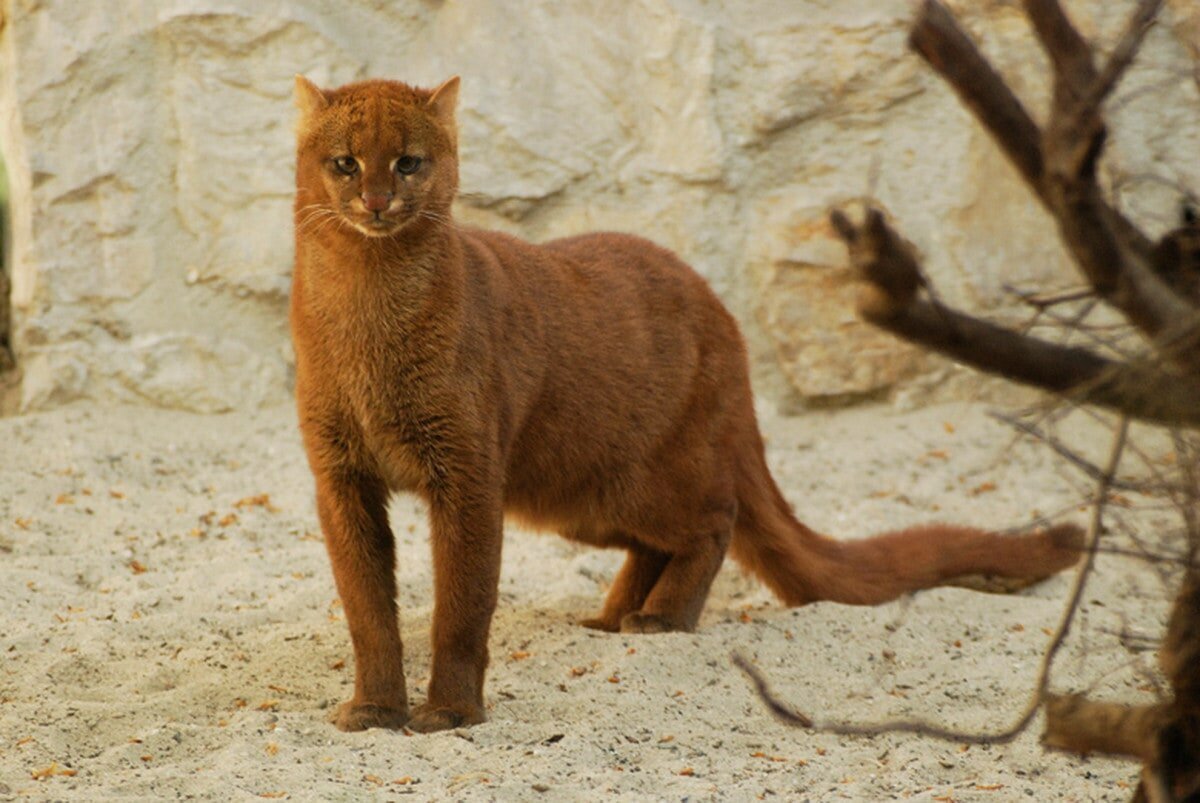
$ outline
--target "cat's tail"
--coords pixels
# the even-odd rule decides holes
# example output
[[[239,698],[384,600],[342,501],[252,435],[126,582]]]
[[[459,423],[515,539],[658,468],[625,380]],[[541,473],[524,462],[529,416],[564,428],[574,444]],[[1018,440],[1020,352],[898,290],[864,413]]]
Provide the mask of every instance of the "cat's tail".
[[[822,600],[864,605],[881,604],[913,591],[950,583],[972,575],[990,575],[1030,583],[1044,579],[1078,562],[1085,539],[1081,527],[1067,523],[1010,536],[968,527],[936,524],[919,526],[856,540],[836,540],[815,532],[796,519],[773,480],[760,450],[757,455],[746,454],[738,470],[738,516],[729,554],[758,577],[787,605],[796,606]]]

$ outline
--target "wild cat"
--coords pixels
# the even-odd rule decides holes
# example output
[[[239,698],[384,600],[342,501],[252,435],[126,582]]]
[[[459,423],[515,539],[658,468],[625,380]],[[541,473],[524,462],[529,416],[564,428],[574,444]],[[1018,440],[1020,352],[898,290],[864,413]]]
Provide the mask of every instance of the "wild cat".
[[[673,254],[641,238],[615,233],[590,234],[534,245],[504,234],[460,227],[451,221],[458,180],[455,77],[431,91],[379,79],[324,91],[298,76],[297,182],[291,324],[297,359],[297,400],[304,443],[316,483],[319,515],[353,643],[356,664],[355,695],[334,714],[338,728],[402,727],[428,732],[483,721],[489,629],[496,599],[505,513],[581,542],[626,550],[627,557],[598,616],[583,623],[602,630],[647,633],[693,629],[727,551],[791,606],[821,600],[871,605],[969,573],[990,573],[1029,579],[1046,577],[1077,561],[1081,532],[1071,524],[1011,537],[958,526],[930,525],[851,542],[826,538],[797,521],[769,473],[753,407],[746,351],[736,323],[702,278]],[[385,512],[388,496],[401,491],[418,494],[428,503],[435,579],[431,677],[427,702],[409,711],[397,622],[394,543]]]

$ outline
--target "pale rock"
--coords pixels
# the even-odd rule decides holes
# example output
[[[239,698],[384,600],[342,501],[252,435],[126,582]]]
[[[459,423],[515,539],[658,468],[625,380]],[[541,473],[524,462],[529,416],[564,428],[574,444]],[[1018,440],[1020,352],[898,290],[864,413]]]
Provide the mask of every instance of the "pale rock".
[[[778,361],[795,390],[812,405],[826,405],[856,398],[878,397],[921,370],[927,362],[920,350],[902,343],[858,319],[854,313],[855,298],[860,289],[845,261],[845,252],[830,225],[825,208],[804,207],[794,192],[768,197],[754,218],[757,223],[752,239],[758,250],[752,253],[748,266],[758,285],[759,313],[778,353]]]
[[[1061,286],[1080,282],[1039,205],[944,84],[906,47],[910,0],[755,0],[722,4],[693,0],[633,0],[618,6],[578,0],[534,0],[524,3],[347,0],[334,8],[322,0],[263,3],[244,0],[12,0],[0,31],[0,147],[8,166],[11,201],[11,340],[20,369],[0,379],[0,404],[33,409],[79,400],[127,401],[211,411],[284,401],[291,393],[286,307],[292,257],[293,75],[300,73],[327,87],[370,76],[396,77],[427,87],[461,74],[462,218],[538,240],[600,228],[637,232],[674,249],[712,283],[745,326],[758,386],[777,403],[823,404],[906,393],[905,388],[962,385],[928,379],[946,366],[858,323],[844,253],[825,223],[828,207],[868,196],[882,205],[923,256],[925,270],[947,301],[993,318],[1014,319],[1022,313],[1008,286]],[[1171,225],[1180,196],[1200,186],[1199,13],[1191,0],[1169,0],[1140,61],[1113,98],[1111,147],[1103,172],[1125,210],[1154,235]],[[950,5],[1040,120],[1048,95],[1044,60],[1018,6],[957,0]],[[1066,5],[1086,35],[1110,44],[1118,36],[1129,4],[1076,0]]]
[[[739,140],[752,140],[818,117],[835,117],[852,126],[875,125],[886,115],[890,107],[919,91],[917,62],[906,54],[905,39],[911,11],[902,4],[858,0],[833,4],[793,3],[771,15],[749,4],[741,5],[742,17],[728,32],[737,39],[731,48],[744,61],[734,79],[740,83],[737,99],[743,106],[736,116],[751,125],[740,132]]]
[[[257,406],[272,398],[277,388],[283,384],[283,371],[278,361],[240,343],[213,336],[169,336],[136,337],[130,350],[133,366],[108,380],[116,384],[132,376],[138,380],[132,390],[156,405],[202,412],[226,412],[244,405]]]
[[[278,359],[266,357],[240,343],[211,336],[169,335],[138,336],[128,343],[108,343],[102,346],[80,341],[33,349],[23,363],[21,409],[39,409],[81,399],[142,403],[202,413],[225,412],[245,406],[259,406],[274,400],[285,381],[285,369]]]
[[[44,409],[80,399],[86,394],[91,377],[88,367],[92,355],[69,344],[46,349],[40,349],[21,355],[21,382],[18,393],[14,394],[23,410]]]

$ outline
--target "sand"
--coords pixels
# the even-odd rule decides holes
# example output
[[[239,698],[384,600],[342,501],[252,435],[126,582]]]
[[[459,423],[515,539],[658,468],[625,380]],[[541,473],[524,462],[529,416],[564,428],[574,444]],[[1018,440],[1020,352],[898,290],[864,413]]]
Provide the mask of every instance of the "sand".
[[[754,800],[1126,800],[1138,769],[1128,762],[1048,753],[1037,742],[1039,724],[1011,744],[967,747],[911,736],[851,738],[794,730],[772,720],[728,657],[738,649],[769,674],[777,692],[819,719],[863,721],[915,713],[966,729],[999,728],[1015,717],[1027,698],[1047,636],[1059,617],[1071,580],[1063,575],[1018,595],[999,596],[946,587],[873,609],[822,603],[789,611],[729,562],[718,579],[697,633],[654,636],[600,635],[575,624],[596,609],[621,556],[510,528],[506,538],[500,605],[492,628],[488,724],[430,736],[394,732],[338,733],[325,719],[350,692],[354,665],[316,520],[311,485],[290,408],[212,417],[145,409],[72,408],[0,421],[0,798],[89,800],[113,798],[523,800]],[[841,538],[938,518],[1011,527],[1060,511],[1084,524],[1090,483],[1043,446],[1019,441],[980,404],[958,404],[902,413],[883,407],[764,420],[773,469],[802,520]],[[1059,657],[1053,687],[1131,702],[1151,700],[1153,652],[1171,593],[1147,565],[1102,557],[1074,633]],[[431,579],[424,512],[414,499],[400,497],[392,505],[410,698],[423,700],[428,674]],[[1162,513],[1123,511],[1134,527],[1162,527]],[[1102,455],[1103,433],[1088,429],[1083,440]]]

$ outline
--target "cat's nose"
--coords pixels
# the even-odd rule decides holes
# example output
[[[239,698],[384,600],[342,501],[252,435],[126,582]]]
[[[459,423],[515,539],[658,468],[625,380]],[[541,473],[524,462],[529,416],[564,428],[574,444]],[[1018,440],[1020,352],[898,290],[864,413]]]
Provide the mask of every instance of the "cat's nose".
[[[363,202],[366,209],[371,212],[381,212],[387,209],[393,197],[393,193],[389,192],[385,193],[376,193],[364,192],[361,196]]]

